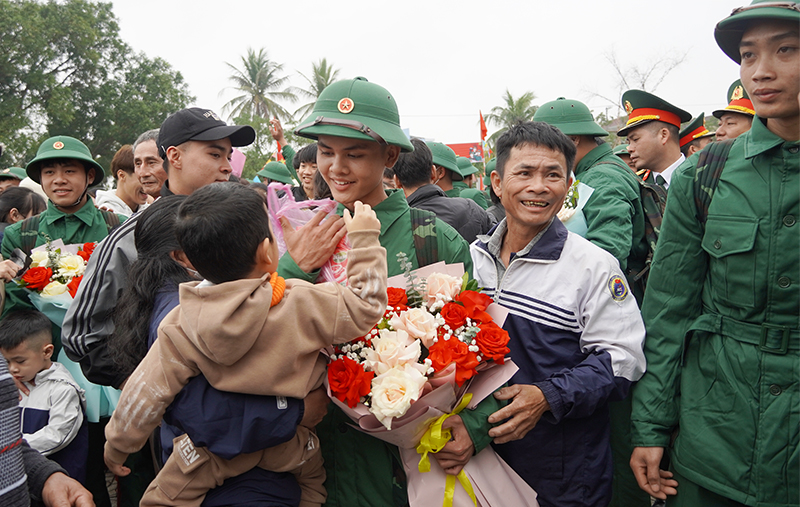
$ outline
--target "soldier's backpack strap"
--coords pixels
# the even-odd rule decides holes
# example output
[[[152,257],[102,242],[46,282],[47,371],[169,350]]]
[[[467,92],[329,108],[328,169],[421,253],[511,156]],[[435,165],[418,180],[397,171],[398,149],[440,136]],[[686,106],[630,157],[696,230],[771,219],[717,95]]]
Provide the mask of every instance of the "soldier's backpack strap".
[[[100,209],[98,209],[101,213],[106,223],[107,227],[109,233],[114,229],[121,224],[119,216],[115,213]]]
[[[435,214],[429,211],[411,207],[410,210],[410,216],[415,250],[419,267],[424,266],[438,262],[438,249],[436,225],[436,218]]]
[[[35,215],[22,221],[20,232],[21,250],[29,255],[35,246],[39,233],[38,229],[39,227],[40,219],[39,215]]]
[[[710,143],[705,149],[700,152],[695,174],[693,188],[697,219],[704,230],[708,215],[709,207],[715,191],[717,187],[731,148],[735,139],[731,139],[722,141]]]
[[[648,252],[643,269],[636,273],[631,273],[633,282],[641,283],[643,290],[646,285],[647,276],[659,236],[665,208],[666,204],[667,194],[666,190],[660,185],[647,183],[643,180],[636,178],[639,184],[642,207],[645,214],[644,228],[645,230],[645,237],[648,247]]]

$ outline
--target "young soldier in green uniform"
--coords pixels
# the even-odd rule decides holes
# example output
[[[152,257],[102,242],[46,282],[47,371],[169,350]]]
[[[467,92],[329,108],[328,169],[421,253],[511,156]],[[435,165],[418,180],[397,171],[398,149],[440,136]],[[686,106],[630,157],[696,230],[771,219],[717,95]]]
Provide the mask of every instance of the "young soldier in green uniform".
[[[406,253],[414,268],[435,261],[462,262],[467,272],[471,272],[472,264],[467,244],[454,229],[429,214],[427,225],[412,231],[413,214],[400,190],[385,191],[382,186],[383,168],[394,166],[401,151],[413,151],[412,145],[399,126],[399,115],[393,98],[387,90],[361,77],[332,84],[321,93],[309,118],[297,128],[296,134],[318,140],[317,166],[339,204],[337,212],[340,216],[346,206],[350,210],[358,200],[372,207],[381,223],[380,242],[387,249],[389,277],[402,273],[397,258],[398,253]],[[348,427],[351,420],[336,408],[332,408],[317,429],[326,466],[327,506],[369,507],[407,505],[405,477],[397,448]],[[306,226],[293,233],[284,222],[288,252],[280,259],[279,270],[281,276],[315,280],[316,270],[331,255],[340,233],[335,231],[338,225],[328,225],[330,234],[324,235],[327,220],[320,226]],[[499,402],[490,397],[472,411],[448,418],[445,427],[453,420],[454,440],[435,456],[446,473],[457,474],[473,453],[482,449],[489,443],[487,416],[499,408]],[[316,241],[300,237],[316,232],[325,237]],[[431,224],[435,225],[435,242],[426,232]],[[415,244],[423,245],[423,251],[416,250]],[[316,256],[316,262],[306,261]]]
[[[434,184],[438,185],[445,193],[449,197],[459,197],[460,191],[467,187],[462,182],[463,178],[457,163],[457,158],[453,150],[448,146],[439,142],[425,141],[432,153],[435,172],[435,179]]]
[[[622,97],[622,104],[629,116],[625,127],[618,131],[618,136],[628,136],[628,151],[640,177],[646,182],[651,184],[655,183],[667,189],[672,173],[686,159],[680,151],[679,130],[682,123],[691,121],[691,115],[656,96],[640,90],[627,90]]]
[[[702,112],[683,128],[679,133],[681,153],[687,158],[697,152],[700,151],[712,141],[716,133],[708,131],[704,124],[704,112]]]
[[[270,183],[274,181],[289,185],[293,185],[295,183],[286,165],[280,162],[270,161],[256,174],[266,184]]]
[[[635,175],[622,160],[612,153],[611,147],[601,139],[609,133],[596,123],[588,107],[579,101],[560,98],[542,105],[532,119],[548,123],[567,135],[576,147],[574,174],[578,180],[595,190],[583,207],[588,229],[585,238],[613,255],[618,261],[639,304],[643,295],[632,278],[644,268],[648,247],[645,235],[645,219],[640,198],[639,183]],[[611,418],[611,444],[614,464],[612,505],[649,507],[649,496],[640,491],[629,467],[629,456],[633,449],[630,443],[630,398],[609,403]]]
[[[484,210],[488,209],[489,204],[484,193],[473,187],[475,176],[479,171],[471,162],[469,158],[463,157],[457,157],[457,167],[462,177],[462,181],[453,183],[454,191],[458,190],[457,195],[447,195],[451,197],[458,197],[471,199],[481,206]]]
[[[647,334],[645,349],[648,370],[633,391],[632,441],[636,446],[630,462],[641,488],[657,498],[678,494],[666,502],[672,506],[795,506],[800,504],[800,427],[798,420],[800,349],[798,306],[800,299],[800,246],[797,219],[800,214],[800,3],[755,0],[750,6],[738,9],[716,26],[715,37],[723,52],[740,65],[740,77],[754,104],[756,113],[750,130],[733,140],[728,155],[715,162],[711,157],[698,168],[700,157],[695,155],[675,173],[643,308]],[[659,471],[659,462],[677,427],[671,458],[677,484],[662,479],[670,472]],[[698,192],[710,192],[717,182],[712,198],[702,207],[694,200]],[[721,173],[708,178],[708,171],[722,168]]]
[[[747,92],[742,85],[741,80],[737,79],[729,88],[727,96],[729,103],[724,109],[716,110],[711,114],[720,120],[716,133],[716,140],[721,141],[727,139],[733,139],[737,137],[750,129],[755,112],[753,108],[753,104]]]

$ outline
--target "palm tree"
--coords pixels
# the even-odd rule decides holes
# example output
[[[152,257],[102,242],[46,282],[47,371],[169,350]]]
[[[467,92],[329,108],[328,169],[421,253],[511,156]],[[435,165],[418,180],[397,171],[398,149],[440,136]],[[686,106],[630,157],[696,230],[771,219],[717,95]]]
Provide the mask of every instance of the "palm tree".
[[[312,72],[310,78],[302,73],[298,72],[308,83],[308,88],[295,88],[291,89],[298,95],[312,100],[308,103],[303,105],[295,112],[296,117],[301,121],[310,114],[313,109],[314,104],[322,91],[328,86],[337,80],[340,70],[334,68],[328,64],[326,58],[322,58],[318,63],[312,63]]]
[[[533,117],[537,110],[538,106],[531,104],[536,97],[533,92],[527,92],[523,94],[516,100],[507,89],[503,97],[505,104],[504,106],[496,106],[484,117],[487,122],[493,123],[501,127],[500,129],[489,137],[489,141],[493,142],[511,126],[521,121],[530,121]]]
[[[288,78],[280,75],[283,69],[283,65],[270,60],[267,53],[263,48],[256,52],[248,47],[247,54],[241,58],[242,68],[238,68],[230,63],[226,63],[233,73],[230,79],[236,85],[231,87],[242,94],[225,103],[224,109],[230,112],[229,117],[233,118],[243,115],[257,116],[268,119],[272,117],[278,117],[284,120],[292,120],[292,115],[281,105],[276,101],[283,100],[294,103],[297,98],[290,88],[285,87],[288,82]]]

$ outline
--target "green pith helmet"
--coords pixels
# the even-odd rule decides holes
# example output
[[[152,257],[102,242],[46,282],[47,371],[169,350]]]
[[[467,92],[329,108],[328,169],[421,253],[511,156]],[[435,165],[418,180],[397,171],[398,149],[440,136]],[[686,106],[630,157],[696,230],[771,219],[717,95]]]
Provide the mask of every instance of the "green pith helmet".
[[[800,3],[793,1],[755,0],[748,6],[734,9],[730,16],[719,22],[715,28],[714,35],[718,45],[724,53],[737,63],[741,64],[739,45],[745,29],[754,21],[761,20],[781,20],[792,21],[796,24],[800,22]]]
[[[680,146],[681,148],[696,139],[714,136],[715,134],[707,130],[704,124],[704,120],[705,116],[704,112],[702,112],[682,129],[679,134]]]
[[[413,152],[413,145],[400,127],[398,108],[392,95],[384,88],[376,84],[368,82],[366,78],[357,77],[354,79],[335,82],[324,89],[316,101],[312,112],[295,131],[296,135],[317,140],[319,135],[323,135],[375,141],[381,144],[399,146],[403,152]]]
[[[613,148],[613,154],[618,156],[625,155],[629,155],[627,148],[628,144],[622,144]]]
[[[491,186],[491,174],[496,168],[496,157],[491,158],[486,164],[485,168],[484,185],[487,187]]]
[[[83,143],[77,139],[67,136],[56,136],[48,139],[41,144],[34,159],[29,162],[26,167],[26,172],[27,176],[37,183],[41,184],[40,176],[41,172],[41,163],[46,160],[51,159],[75,159],[84,162],[95,169],[94,181],[90,183],[90,186],[98,185],[105,179],[105,173],[103,167],[94,160],[88,147]]]
[[[291,174],[288,169],[283,163],[272,161],[266,164],[256,175],[264,179],[268,179],[291,185],[293,182]]]
[[[446,168],[460,175],[458,171],[458,167],[455,152],[448,146],[440,142],[426,141],[427,145],[431,151],[432,155],[432,163]]]
[[[25,169],[17,167],[9,167],[0,171],[0,179],[13,178],[21,181],[23,179],[27,176]]]
[[[471,162],[469,158],[458,156],[457,161],[458,173],[463,177],[469,176],[478,172],[478,170]]]
[[[626,136],[631,130],[651,121],[659,121],[673,125],[680,129],[681,124],[691,120],[691,114],[650,93],[639,90],[627,90],[622,97],[622,104],[629,116],[625,127],[618,131],[618,136]]]
[[[717,118],[721,118],[724,114],[731,113],[738,113],[752,117],[755,113],[753,104],[747,92],[742,85],[741,80],[737,79],[729,88],[727,95],[728,105],[724,108],[720,110],[715,110],[712,114]]]
[[[568,136],[572,135],[607,136],[608,132],[606,131],[596,123],[588,107],[584,104],[576,100],[569,100],[562,97],[556,100],[544,104],[540,106],[533,117],[533,120],[546,123],[557,128],[563,133]]]

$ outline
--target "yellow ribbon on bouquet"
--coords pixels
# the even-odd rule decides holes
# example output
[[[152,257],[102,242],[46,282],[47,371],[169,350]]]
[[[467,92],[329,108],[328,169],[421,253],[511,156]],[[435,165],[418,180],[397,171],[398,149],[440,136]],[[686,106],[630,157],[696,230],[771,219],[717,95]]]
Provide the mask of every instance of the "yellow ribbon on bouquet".
[[[430,471],[430,461],[428,456],[428,452],[437,453],[451,440],[451,433],[450,429],[443,429],[442,426],[444,421],[448,418],[461,412],[469,403],[472,397],[472,393],[468,393],[463,396],[461,401],[452,413],[442,415],[434,421],[422,437],[416,449],[417,452],[422,455],[418,466],[419,472],[424,473]],[[443,507],[452,507],[455,493],[455,484],[456,478],[460,482],[472,500],[474,505],[477,506],[477,501],[470,480],[462,469],[457,476],[447,475]]]

